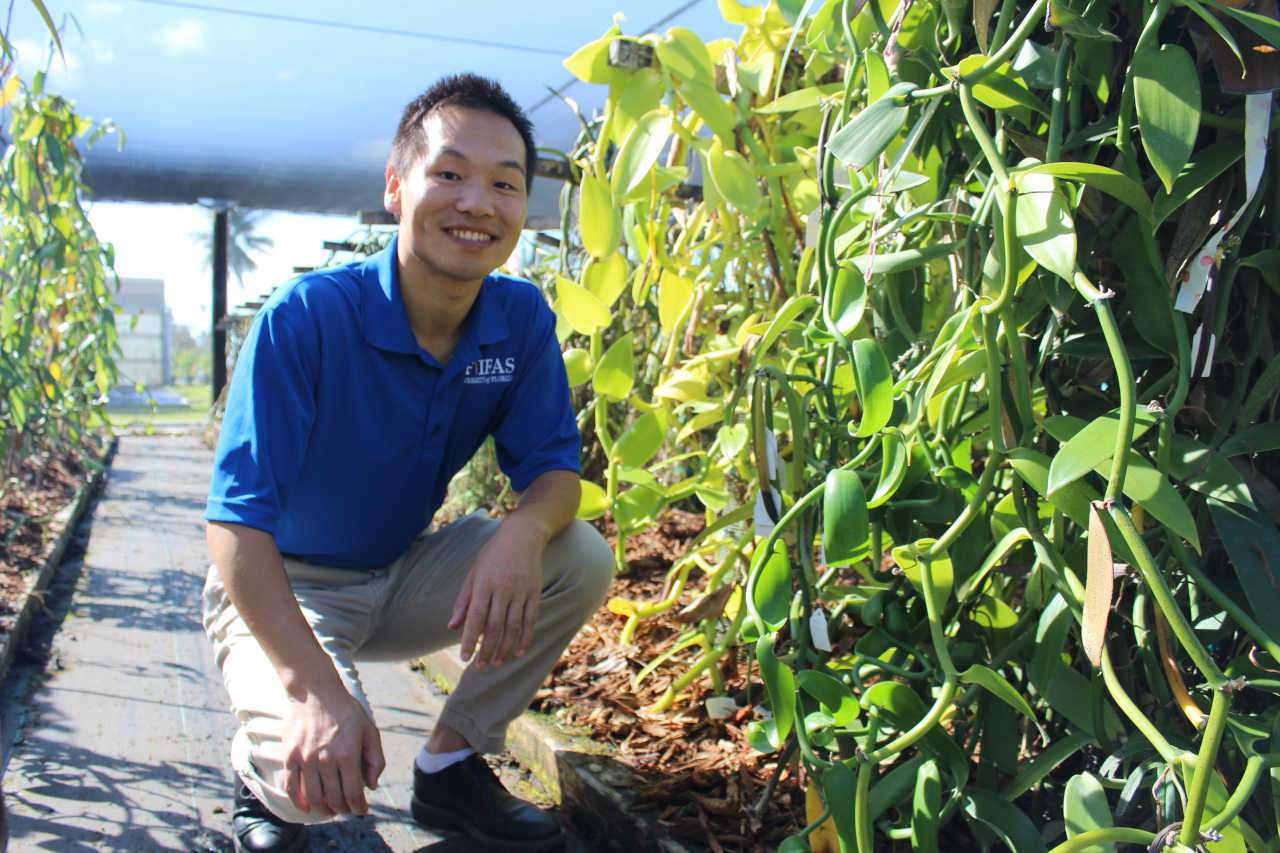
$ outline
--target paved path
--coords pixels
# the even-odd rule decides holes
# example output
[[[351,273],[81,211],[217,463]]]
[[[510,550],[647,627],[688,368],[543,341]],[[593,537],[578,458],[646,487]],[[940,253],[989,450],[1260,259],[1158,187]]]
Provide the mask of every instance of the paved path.
[[[5,702],[7,774],[4,781],[14,851],[230,851],[230,801],[233,790],[228,754],[232,723],[221,682],[199,622],[199,594],[208,562],[201,518],[212,455],[194,435],[122,437],[105,492],[81,535],[81,558],[68,561],[48,600],[54,616],[43,626],[48,654],[31,653],[9,680]],[[374,816],[329,825],[312,835],[312,851],[458,851],[474,849],[460,840],[442,841],[405,820],[412,758],[440,708],[441,698],[404,664],[362,666],[363,677],[381,724],[388,767],[374,801]]]

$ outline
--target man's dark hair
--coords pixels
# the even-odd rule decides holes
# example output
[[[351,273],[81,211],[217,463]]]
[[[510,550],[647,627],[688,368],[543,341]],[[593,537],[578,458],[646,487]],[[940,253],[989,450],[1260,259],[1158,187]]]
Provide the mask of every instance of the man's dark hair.
[[[537,155],[532,124],[524,112],[497,81],[471,73],[465,73],[443,77],[405,107],[394,139],[389,160],[391,166],[402,176],[425,151],[425,134],[422,127],[423,121],[434,110],[448,106],[455,106],[488,111],[503,117],[511,122],[524,142],[526,157],[526,189],[530,191],[537,161]]]

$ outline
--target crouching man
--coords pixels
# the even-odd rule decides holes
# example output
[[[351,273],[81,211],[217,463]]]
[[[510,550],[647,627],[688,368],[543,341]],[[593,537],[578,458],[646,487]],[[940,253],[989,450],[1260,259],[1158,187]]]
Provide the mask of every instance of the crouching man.
[[[355,666],[362,660],[406,660],[459,642],[469,666],[415,761],[411,814],[426,828],[464,832],[492,846],[544,851],[562,841],[554,818],[505,792],[479,754],[502,749],[506,725],[522,712],[575,633],[603,600],[613,571],[611,549],[593,529],[574,518],[579,499],[579,441],[552,313],[533,284],[491,273],[511,255],[523,226],[536,156],[530,121],[499,85],[471,74],[445,78],[406,107],[385,172],[385,206],[400,222],[390,248],[364,261],[305,275],[278,290],[260,312],[239,356],[226,407],[206,512],[213,564],[204,591],[204,619],[238,724],[230,757],[239,781],[234,814],[235,847],[243,851],[293,851],[305,846],[305,825],[368,810],[365,788],[375,788],[385,763],[377,727]],[[426,531],[452,477],[491,434],[500,465],[522,496],[516,509],[500,521],[473,515],[432,533]]]

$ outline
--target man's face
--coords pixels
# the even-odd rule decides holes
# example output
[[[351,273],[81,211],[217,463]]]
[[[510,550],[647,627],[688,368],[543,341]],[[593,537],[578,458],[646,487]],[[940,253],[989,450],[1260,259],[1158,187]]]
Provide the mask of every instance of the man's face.
[[[401,176],[392,165],[386,169],[385,209],[399,217],[398,256],[405,268],[429,280],[444,280],[465,284],[479,281],[508,259],[515,247],[526,217],[527,203],[524,143],[518,131],[505,117],[483,110],[449,106],[434,110],[424,119],[425,153]]]

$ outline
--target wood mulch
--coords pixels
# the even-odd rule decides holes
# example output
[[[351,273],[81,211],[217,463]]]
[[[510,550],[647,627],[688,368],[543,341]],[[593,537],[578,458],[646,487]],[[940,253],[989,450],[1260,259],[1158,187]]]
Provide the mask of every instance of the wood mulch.
[[[728,694],[736,700],[736,708],[727,719],[710,719],[704,704],[714,693],[707,678],[698,679],[666,714],[645,711],[700,655],[697,647],[678,653],[634,688],[634,677],[690,626],[679,621],[679,611],[692,603],[702,588],[702,577],[696,567],[675,608],[642,621],[631,646],[617,644],[626,618],[603,607],[573,641],[545,687],[535,697],[533,706],[571,727],[587,728],[594,739],[612,744],[618,750],[613,757],[646,780],[638,800],[655,811],[672,836],[692,849],[719,852],[769,850],[804,826],[803,794],[793,768],[784,769],[774,795],[759,814],[753,810],[776,767],[776,757],[759,754],[748,745],[745,726],[758,717],[755,707],[764,695],[756,671],[749,698],[747,680],[750,669],[746,658],[730,658],[721,668]],[[701,515],[670,509],[652,529],[626,540],[627,572],[614,580],[609,595],[644,603],[662,599],[668,570],[704,525]],[[603,530],[612,544],[616,532],[611,523]]]
[[[55,515],[72,501],[81,485],[87,481],[90,473],[80,461],[83,453],[37,451],[23,453],[15,462],[13,470],[0,488],[0,636],[11,630],[30,582],[29,575],[43,565],[60,532],[52,522]]]

